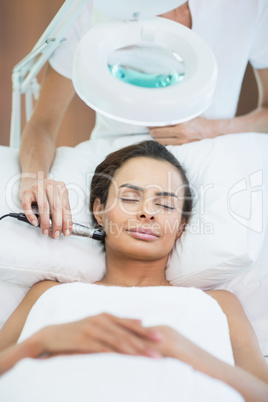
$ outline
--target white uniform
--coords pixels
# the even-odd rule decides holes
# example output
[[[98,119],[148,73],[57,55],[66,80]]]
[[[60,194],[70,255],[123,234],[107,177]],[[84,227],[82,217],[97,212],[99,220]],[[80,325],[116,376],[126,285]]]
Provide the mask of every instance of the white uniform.
[[[188,0],[192,18],[192,30],[203,38],[213,50],[217,60],[219,73],[217,86],[213,102],[209,109],[204,113],[205,117],[213,119],[230,118],[235,116],[242,83],[248,60],[255,69],[263,69],[268,67],[268,0]],[[79,41],[91,26],[92,6],[92,0],[88,4],[67,35],[67,41],[51,56],[50,63],[57,72],[71,79],[72,75],[72,62],[75,49]],[[101,115],[97,115],[96,126],[92,134],[92,138],[103,136],[148,133],[147,127],[129,125],[115,121]]]

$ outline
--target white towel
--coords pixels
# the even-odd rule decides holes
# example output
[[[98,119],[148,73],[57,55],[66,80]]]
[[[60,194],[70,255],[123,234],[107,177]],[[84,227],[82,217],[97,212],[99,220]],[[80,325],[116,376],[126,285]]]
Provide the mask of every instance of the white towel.
[[[38,401],[61,402],[87,401],[96,402],[138,402],[216,401],[242,401],[240,395],[225,384],[193,370],[190,366],[173,358],[154,359],[109,353],[67,356],[61,356],[46,360],[25,359],[9,372],[0,378],[0,395],[5,401],[32,402]],[[142,319],[145,326],[158,325],[169,325],[214,355],[233,365],[233,360],[226,317],[214,299],[199,290],[192,288],[164,287],[111,287],[80,283],[70,283],[51,288],[41,296],[31,311],[20,338],[20,342],[44,326],[56,323],[62,323],[80,319],[86,316],[107,312],[122,317]]]

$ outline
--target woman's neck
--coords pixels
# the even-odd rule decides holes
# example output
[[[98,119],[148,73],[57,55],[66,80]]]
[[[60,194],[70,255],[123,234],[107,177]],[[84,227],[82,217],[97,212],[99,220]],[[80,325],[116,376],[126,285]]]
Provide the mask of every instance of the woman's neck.
[[[106,273],[103,279],[95,283],[104,285],[130,287],[135,286],[141,287],[146,286],[171,286],[165,277],[165,269],[167,261],[167,257],[156,261],[146,261],[135,258],[130,259],[129,257],[125,258],[121,256],[118,256],[112,252],[107,250],[106,253]]]

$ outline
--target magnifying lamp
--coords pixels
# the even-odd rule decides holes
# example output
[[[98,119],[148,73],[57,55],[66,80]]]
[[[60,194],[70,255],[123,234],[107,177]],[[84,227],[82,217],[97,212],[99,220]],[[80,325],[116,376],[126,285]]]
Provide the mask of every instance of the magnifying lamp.
[[[211,103],[216,84],[217,72],[216,60],[209,46],[197,35],[191,30],[182,25],[170,20],[155,16],[169,11],[183,4],[186,0],[95,0],[95,7],[110,18],[109,22],[96,25],[82,38],[76,50],[73,69],[73,82],[76,92],[84,102],[95,110],[110,118],[126,123],[147,126],[160,126],[176,124],[193,118],[203,113]]]
[[[214,55],[206,43],[188,28],[169,20],[155,16],[171,10],[183,4],[186,0],[94,0],[94,5],[111,19],[110,23],[100,24],[90,30],[82,39],[77,50],[74,63],[73,83],[78,94],[87,104],[100,113],[123,122],[146,126],[157,126],[180,123],[199,115],[209,107],[216,84],[217,69]],[[39,87],[36,76],[50,56],[65,40],[65,35],[69,28],[81,12],[89,0],[65,0],[63,5],[39,39],[30,53],[14,67],[12,75],[13,88],[10,139],[10,147],[19,148],[21,132],[21,96],[25,95],[26,121],[30,119],[33,109],[33,98],[38,99]]]

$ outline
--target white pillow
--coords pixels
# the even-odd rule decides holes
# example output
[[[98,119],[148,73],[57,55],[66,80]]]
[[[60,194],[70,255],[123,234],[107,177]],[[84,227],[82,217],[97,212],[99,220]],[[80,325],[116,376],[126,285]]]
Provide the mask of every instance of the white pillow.
[[[204,289],[210,288],[230,280],[243,271],[253,265],[261,250],[265,235],[268,209],[268,134],[252,134],[233,134],[220,137],[213,140],[205,140],[180,147],[169,147],[169,149],[186,168],[190,182],[197,197],[195,206],[188,230],[176,244],[169,262],[167,273],[167,278],[175,285],[200,287]]]
[[[167,270],[167,277],[174,285],[193,286],[204,288],[213,287],[229,280],[250,267],[258,257],[264,238],[262,222],[266,222],[268,199],[267,189],[268,163],[267,156],[268,138],[266,134],[247,134],[226,135],[212,140],[205,140],[177,147],[168,147],[186,168],[191,183],[200,196],[205,188],[205,203],[199,198],[196,202],[192,217],[187,231],[178,242],[171,256]],[[58,241],[41,235],[40,229],[9,218],[0,221],[0,279],[29,286],[43,279],[55,279],[62,282],[77,281],[93,282],[101,278],[105,270],[105,257],[100,244],[94,240],[74,237],[66,238],[62,235]],[[97,140],[87,141],[74,148],[62,147],[58,149],[55,161],[51,172],[54,179],[64,181],[68,186],[73,216],[73,220],[85,224],[90,223],[90,215],[88,211],[89,197],[89,184],[96,165],[109,153],[118,148],[150,138],[149,136],[130,136],[114,140]],[[0,214],[22,211],[17,197],[19,174],[18,152],[6,147],[0,147],[0,158],[2,165],[0,176],[0,188],[2,196],[0,200]]]

